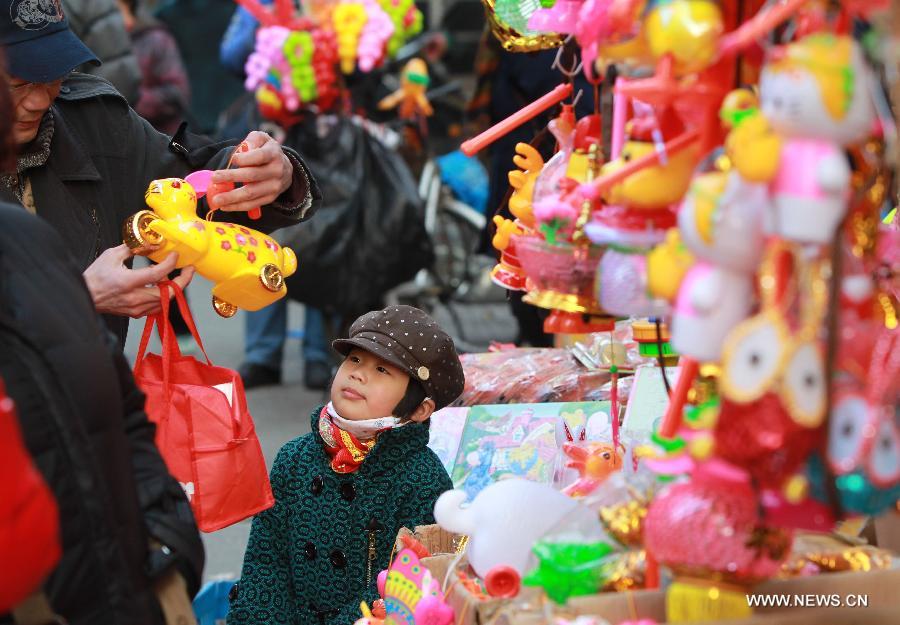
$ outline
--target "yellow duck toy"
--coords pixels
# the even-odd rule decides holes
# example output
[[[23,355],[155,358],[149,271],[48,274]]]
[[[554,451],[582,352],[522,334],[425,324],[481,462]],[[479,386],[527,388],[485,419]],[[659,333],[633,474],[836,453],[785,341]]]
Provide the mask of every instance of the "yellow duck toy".
[[[193,187],[183,179],[169,178],[152,181],[145,195],[146,202],[151,210],[142,210],[127,220],[123,228],[123,237],[126,244],[138,254],[147,256],[156,262],[162,262],[172,251],[178,254],[177,267],[193,265],[200,274],[215,283],[212,292],[213,305],[217,313],[224,317],[232,317],[239,308],[251,311],[259,310],[286,295],[285,278],[296,272],[298,259],[290,248],[282,247],[272,238],[260,232],[235,224],[202,220],[196,214],[197,196]]]
[[[693,146],[668,155],[663,162],[636,172],[610,188],[603,198],[606,204],[623,206],[635,211],[656,211],[676,205],[688,190],[693,171],[698,161],[697,148]],[[603,166],[601,176],[612,173],[626,166],[629,162],[650,154],[658,149],[653,134],[655,127],[651,119],[637,118],[629,122],[628,138],[619,157]],[[671,140],[683,130],[680,122],[670,108],[659,116],[660,139]]]
[[[420,116],[430,117],[433,113],[433,109],[426,95],[427,89],[430,82],[427,65],[423,59],[413,58],[405,65],[401,74],[401,85],[399,89],[381,100],[378,104],[379,110],[388,110],[399,106],[398,114],[401,119],[414,119]]]
[[[737,89],[728,94],[723,102],[720,114],[724,126],[730,130],[725,142],[725,152],[730,162],[748,182],[764,183],[773,179],[779,167],[782,140],[759,109],[759,100],[756,93],[747,89]]]

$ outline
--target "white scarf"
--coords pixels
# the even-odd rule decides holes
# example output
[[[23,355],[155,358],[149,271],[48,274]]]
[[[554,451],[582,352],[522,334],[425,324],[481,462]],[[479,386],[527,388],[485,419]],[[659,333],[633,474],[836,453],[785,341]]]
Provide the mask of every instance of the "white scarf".
[[[340,416],[334,406],[330,401],[327,406],[327,410],[333,421],[339,428],[351,434],[361,441],[374,439],[378,433],[400,426],[402,421],[398,418],[393,416],[364,420],[349,420]]]

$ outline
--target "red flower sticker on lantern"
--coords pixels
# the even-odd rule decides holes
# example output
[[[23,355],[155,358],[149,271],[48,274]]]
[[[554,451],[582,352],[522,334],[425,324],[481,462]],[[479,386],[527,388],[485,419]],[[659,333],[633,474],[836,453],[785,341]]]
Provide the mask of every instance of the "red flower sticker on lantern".
[[[247,238],[240,234],[236,234],[238,235],[235,235],[235,240],[237,244],[242,246],[247,244]]]
[[[223,235],[226,233],[225,229],[221,227],[217,227],[216,229],[216,233]]]
[[[231,243],[228,241],[222,241],[221,244],[222,249],[227,251],[232,249]]]
[[[251,251],[247,253],[247,257],[248,261],[252,263],[256,261],[256,257],[255,252]]]
[[[250,238],[249,236],[249,242],[251,246],[255,247],[259,244],[258,243],[256,238],[251,236]]]
[[[243,227],[241,227],[239,228],[240,232],[241,232],[246,235],[250,235],[250,231],[247,229]]]

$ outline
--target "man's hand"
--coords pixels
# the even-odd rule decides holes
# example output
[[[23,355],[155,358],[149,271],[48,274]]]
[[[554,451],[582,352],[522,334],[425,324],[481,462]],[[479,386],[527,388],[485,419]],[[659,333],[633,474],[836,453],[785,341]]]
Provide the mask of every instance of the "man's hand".
[[[98,313],[119,315],[140,318],[160,311],[160,293],[156,285],[159,281],[167,279],[168,274],[174,270],[177,260],[177,254],[173,252],[163,262],[146,268],[129,270],[123,263],[134,254],[125,244],[106,250],[82,273]],[[194,274],[194,268],[189,266],[182,268],[181,275],[172,280],[183,289],[189,284]]]
[[[215,171],[212,178],[212,184],[235,183],[243,183],[240,188],[216,194],[214,209],[226,211],[247,211],[271,203],[291,186],[293,175],[293,166],[279,144],[266,133],[253,131],[245,139],[232,159],[232,164],[235,168]]]

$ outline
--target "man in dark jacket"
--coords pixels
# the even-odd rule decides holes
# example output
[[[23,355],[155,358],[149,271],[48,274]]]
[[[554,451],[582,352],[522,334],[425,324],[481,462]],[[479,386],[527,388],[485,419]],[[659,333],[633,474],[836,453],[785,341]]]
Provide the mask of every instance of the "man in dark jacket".
[[[57,10],[51,16],[32,9],[36,0],[1,0],[0,5],[0,44],[6,54],[16,120],[12,135],[20,150],[15,172],[0,176],[0,190],[7,188],[24,207],[49,221],[57,229],[84,275],[97,310],[108,314],[107,323],[123,342],[129,317],[142,317],[159,309],[157,289],[146,287],[173,271],[175,256],[149,270],[130,270],[131,253],[121,243],[122,221],[144,207],[144,194],[151,179],[184,176],[195,169],[223,169],[231,155],[233,142],[214,144],[181,130],[173,139],[159,133],[129,108],[126,101],[104,80],[68,71],[96,57],[70,32],[58,3],[50,2]],[[217,209],[230,212],[229,220],[247,223],[246,210],[263,205],[261,220],[252,222],[254,229],[273,230],[308,218],[319,192],[296,152],[282,148],[265,133],[251,132],[244,141],[251,149],[234,157],[232,164],[237,168],[217,172],[212,181],[243,183],[238,189],[218,195]],[[190,272],[181,278],[184,285],[190,277]]]

